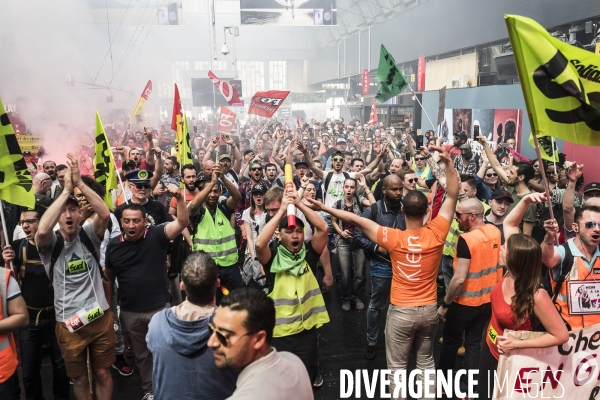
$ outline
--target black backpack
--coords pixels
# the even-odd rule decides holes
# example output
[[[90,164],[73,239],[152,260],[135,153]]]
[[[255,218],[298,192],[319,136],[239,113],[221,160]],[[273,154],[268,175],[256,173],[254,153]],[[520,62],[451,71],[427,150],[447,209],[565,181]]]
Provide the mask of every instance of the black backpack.
[[[323,192],[322,190],[323,196],[323,200],[325,203],[325,199],[327,195],[327,192],[333,173],[332,171],[331,173],[327,174],[327,178],[326,176],[323,187]],[[350,175],[348,173],[344,172],[343,173],[343,174],[345,178],[346,179],[350,178]]]
[[[64,248],[64,244],[65,240],[58,230],[55,233],[57,240],[52,253],[51,258],[51,263],[49,272],[51,283],[53,279],[53,271],[54,267]],[[99,258],[89,237],[84,229],[80,228],[79,233],[79,238],[83,246],[91,253],[95,260],[100,272],[102,279],[105,279],[100,265]]]

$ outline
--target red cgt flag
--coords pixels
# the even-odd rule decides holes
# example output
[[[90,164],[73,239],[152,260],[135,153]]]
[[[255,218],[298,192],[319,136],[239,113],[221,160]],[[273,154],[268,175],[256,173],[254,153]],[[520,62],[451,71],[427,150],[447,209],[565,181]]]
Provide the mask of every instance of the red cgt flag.
[[[370,124],[375,123],[379,122],[378,121],[376,110],[375,98],[373,98],[371,111],[368,123]]]
[[[228,82],[219,80],[210,69],[208,72],[208,76],[215,86],[218,89],[230,106],[239,105],[241,104],[241,100],[239,99],[239,95],[236,89],[232,86]]]
[[[132,116],[134,116],[140,112],[143,105],[148,98],[152,91],[152,84],[151,80],[149,80],[143,91],[133,112],[132,111]]]
[[[224,107],[221,107],[220,112],[220,116],[218,122],[218,133],[228,133],[232,130],[235,125],[236,117],[236,113]]]
[[[173,107],[171,127],[172,129],[177,131],[179,125],[180,130],[181,128],[180,124],[183,118],[182,107],[179,93],[177,85],[175,83],[174,98],[174,103]],[[177,120],[177,116],[181,117],[180,118],[179,121]]]
[[[248,114],[253,114],[267,118],[271,118],[284,101],[290,92],[288,91],[269,91],[265,92],[258,92],[252,97],[251,102],[248,112]]]

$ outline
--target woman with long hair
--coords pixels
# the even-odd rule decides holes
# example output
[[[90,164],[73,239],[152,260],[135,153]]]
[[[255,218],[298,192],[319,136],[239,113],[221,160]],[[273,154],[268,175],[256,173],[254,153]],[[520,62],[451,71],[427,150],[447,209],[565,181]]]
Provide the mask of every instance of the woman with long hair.
[[[255,184],[251,190],[251,206],[243,211],[242,216],[242,220],[244,224],[244,230],[246,233],[246,250],[244,264],[242,271],[242,276],[247,285],[252,277],[252,270],[253,264],[256,257],[255,250],[255,244],[258,233],[266,223],[266,214],[264,206],[264,196],[266,189],[262,184]]]
[[[529,204],[545,202],[545,194],[531,193],[524,197],[504,220],[504,230],[506,241],[501,250],[500,265],[507,267],[503,278],[493,289],[491,295],[492,316],[485,332],[482,344],[479,375],[479,398],[491,398],[493,392],[494,372],[497,368],[499,356],[518,348],[536,348],[551,347],[563,344],[568,340],[568,331],[547,292],[541,284],[542,268],[542,251],[537,241],[531,237],[520,233],[518,226]],[[525,331],[536,330],[540,323],[545,329],[546,333],[534,338],[522,340],[510,334],[505,334],[504,330]]]

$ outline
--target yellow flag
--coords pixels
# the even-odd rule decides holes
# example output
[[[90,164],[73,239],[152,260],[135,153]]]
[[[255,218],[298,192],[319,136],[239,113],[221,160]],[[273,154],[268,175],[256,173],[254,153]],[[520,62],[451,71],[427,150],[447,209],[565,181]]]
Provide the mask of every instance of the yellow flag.
[[[177,138],[178,138],[178,157],[179,161],[182,166],[188,164],[193,164],[193,161],[191,151],[191,144],[187,119],[184,114],[183,120],[183,124],[178,122]],[[179,125],[183,125],[180,133]],[[178,121],[179,121],[181,117],[177,116]]]
[[[14,131],[2,102],[0,99],[0,199],[9,203],[26,207],[33,209],[35,205],[35,198],[33,189],[32,178],[24,159]]]
[[[96,128],[95,145],[94,168],[94,176],[97,181],[105,187],[106,193],[104,200],[109,209],[113,210],[114,208],[112,197],[110,191],[117,188],[117,180],[113,155],[98,111],[96,113]]]
[[[559,150],[556,142],[552,140],[552,137],[548,136],[537,136],[540,152],[542,159],[552,162],[559,162]],[[535,148],[535,144],[533,134],[530,134],[529,141],[528,139],[530,145]]]
[[[600,55],[573,46],[552,37],[541,25],[529,18],[507,14],[505,18],[527,108],[532,129],[538,136],[551,136],[582,145],[600,146]]]

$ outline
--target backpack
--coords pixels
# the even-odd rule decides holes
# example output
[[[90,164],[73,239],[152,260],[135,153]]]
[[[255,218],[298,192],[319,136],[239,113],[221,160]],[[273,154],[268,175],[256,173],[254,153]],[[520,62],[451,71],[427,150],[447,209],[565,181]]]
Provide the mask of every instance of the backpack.
[[[559,277],[557,281],[554,290],[552,288],[550,276],[552,272],[551,268],[543,265],[543,269],[545,268],[547,271],[543,271],[542,284],[548,293],[554,304],[563,284],[567,277],[570,273],[574,262],[574,258],[570,249],[566,241],[565,243],[561,244],[565,252],[565,256],[563,261],[560,267]]]
[[[323,192],[322,190],[323,196],[323,200],[324,202],[327,195],[327,192],[333,173],[332,171],[331,173],[329,173],[325,179],[323,187]],[[345,179],[349,179],[350,177],[350,175],[346,172],[341,173],[344,175]]]
[[[50,279],[52,283],[53,277],[53,270],[56,263],[58,259],[64,248],[64,244],[65,240],[58,230],[55,232],[57,240],[52,253],[51,258],[51,263],[49,271]],[[103,280],[105,279],[102,269],[100,265],[99,258],[89,237],[83,229],[79,229],[79,238],[82,244],[92,255],[95,260],[98,267]]]

